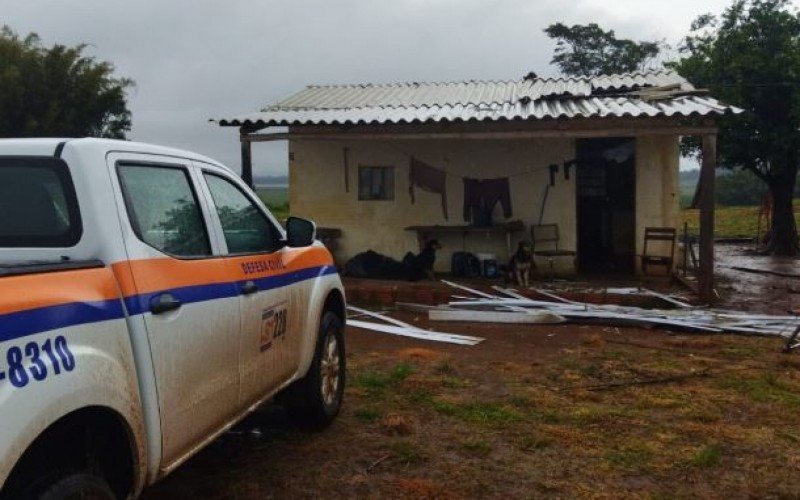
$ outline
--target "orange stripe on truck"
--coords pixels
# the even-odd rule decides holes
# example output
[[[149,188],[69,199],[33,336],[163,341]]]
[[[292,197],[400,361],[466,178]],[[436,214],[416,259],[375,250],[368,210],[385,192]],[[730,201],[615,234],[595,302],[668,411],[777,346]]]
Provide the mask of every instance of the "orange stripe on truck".
[[[124,295],[128,296],[190,286],[232,282],[278,275],[313,267],[333,265],[333,260],[327,249],[318,247],[282,250],[271,254],[256,254],[243,256],[188,260],[169,258],[145,259],[121,262],[112,265],[113,269]]]
[[[110,270],[106,268],[93,268],[91,269],[69,270],[54,272],[4,277],[0,281],[0,315],[31,309],[76,302],[95,302],[119,298],[120,295]]]

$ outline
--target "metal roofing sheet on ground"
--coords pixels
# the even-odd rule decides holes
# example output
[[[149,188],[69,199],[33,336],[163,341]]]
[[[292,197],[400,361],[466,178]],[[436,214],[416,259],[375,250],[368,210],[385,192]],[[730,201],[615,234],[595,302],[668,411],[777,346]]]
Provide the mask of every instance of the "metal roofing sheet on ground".
[[[471,81],[444,83],[412,83],[311,86],[257,113],[219,119],[220,125],[251,125],[260,126],[413,123],[458,121],[469,121],[591,117],[610,117],[701,116],[739,111],[710,97],[695,95],[664,96],[658,99],[645,99],[635,94],[624,95],[636,90],[668,87],[673,90],[692,92],[694,87],[673,71],[654,72],[574,78],[541,78],[516,81]]]

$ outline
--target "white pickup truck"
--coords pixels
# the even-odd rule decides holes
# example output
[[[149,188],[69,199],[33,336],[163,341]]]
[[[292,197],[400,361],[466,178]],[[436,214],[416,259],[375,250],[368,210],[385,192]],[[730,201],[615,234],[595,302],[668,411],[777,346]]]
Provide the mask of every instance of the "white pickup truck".
[[[130,142],[93,139],[0,139],[0,498],[131,498],[178,466],[265,401],[276,398],[299,424],[321,429],[338,414],[345,383],[344,321],[345,307],[343,288],[329,252],[316,239],[312,222],[290,217],[285,232],[251,190],[231,170],[208,158],[184,151]]]

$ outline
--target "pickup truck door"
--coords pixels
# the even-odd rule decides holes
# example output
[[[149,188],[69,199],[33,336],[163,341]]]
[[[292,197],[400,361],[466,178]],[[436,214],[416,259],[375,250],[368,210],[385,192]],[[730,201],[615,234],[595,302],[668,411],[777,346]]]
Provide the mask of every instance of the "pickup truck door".
[[[112,178],[119,200],[124,239],[130,260],[113,265],[130,315],[143,317],[150,346],[161,417],[162,443],[162,467],[169,466],[227,423],[239,412],[239,348],[240,320],[238,291],[225,259],[218,255],[217,238],[212,229],[204,197],[198,196],[195,184],[200,175],[190,161],[173,158],[117,153],[109,156]]]
[[[231,274],[235,275],[242,293],[239,298],[242,332],[239,356],[241,360],[241,402],[245,405],[256,403],[275,390],[289,377],[282,368],[281,359],[288,338],[296,334],[296,326],[292,320],[293,301],[289,292],[286,270],[286,251],[282,243],[283,233],[242,182],[223,171],[209,168],[203,169],[206,195],[216,217]]]

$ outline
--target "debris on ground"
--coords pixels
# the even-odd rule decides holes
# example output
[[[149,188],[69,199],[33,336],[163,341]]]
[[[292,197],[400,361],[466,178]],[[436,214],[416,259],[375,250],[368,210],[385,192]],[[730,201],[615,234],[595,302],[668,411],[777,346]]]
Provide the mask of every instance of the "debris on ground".
[[[348,306],[348,310],[353,312],[360,316],[367,316],[383,322],[379,323],[352,319],[352,317],[348,317],[347,324],[352,327],[383,333],[415,338],[417,339],[449,343],[465,345],[475,345],[484,340],[483,338],[424,330],[412,325],[386,315],[353,306]]]
[[[672,328],[690,332],[711,333],[732,333],[783,337],[788,338],[800,322],[800,317],[793,315],[779,315],[749,314],[695,306],[657,292],[645,291],[675,305],[679,309],[647,309],[639,307],[608,304],[592,304],[573,301],[543,290],[532,290],[538,295],[549,300],[531,299],[514,290],[496,286],[492,288],[502,295],[496,295],[473,289],[460,284],[444,281],[455,288],[472,293],[473,297],[451,301],[440,308],[427,308],[430,320],[451,319],[461,317],[466,321],[488,321],[492,318],[498,318],[497,322],[526,323],[545,322],[546,314],[572,322],[621,326],[635,326],[648,328],[661,327]],[[461,311],[471,311],[471,315]]]
[[[395,303],[396,308],[426,315],[430,321],[508,324],[556,324],[565,322],[650,328],[664,328],[697,333],[730,333],[747,335],[775,336],[789,339],[800,324],[800,317],[796,314],[779,315],[753,314],[696,306],[676,297],[644,288],[614,288],[614,294],[639,294],[654,297],[675,308],[671,309],[657,308],[651,309],[638,306],[581,302],[564,297],[552,291],[531,288],[530,292],[537,298],[532,298],[513,289],[493,285],[491,293],[451,281],[441,280],[445,284],[459,291],[447,303],[431,305],[402,302]],[[351,326],[378,332],[434,341],[474,346],[484,338],[425,330],[383,314],[349,305],[350,314],[347,322]],[[381,322],[364,321],[359,319],[366,316]]]

